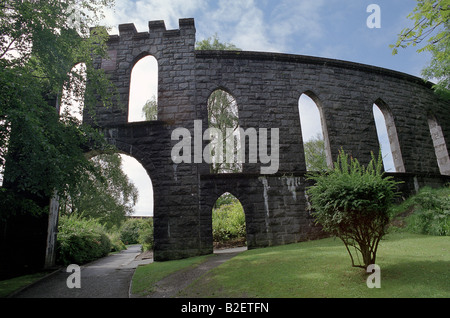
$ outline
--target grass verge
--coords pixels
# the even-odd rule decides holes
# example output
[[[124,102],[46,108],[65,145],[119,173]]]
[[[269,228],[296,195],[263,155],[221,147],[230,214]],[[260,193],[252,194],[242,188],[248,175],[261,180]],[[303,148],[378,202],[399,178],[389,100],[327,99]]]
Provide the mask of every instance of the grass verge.
[[[4,298],[21,289],[39,280],[45,276],[49,274],[49,272],[40,272],[38,273],[21,276],[14,278],[0,281],[0,298]]]
[[[150,294],[154,291],[154,287],[156,283],[165,277],[180,270],[184,270],[202,263],[212,255],[205,255],[207,256],[202,256],[179,260],[163,262],[156,262],[146,265],[142,265],[137,268],[132,279],[132,292],[134,295],[143,296]]]

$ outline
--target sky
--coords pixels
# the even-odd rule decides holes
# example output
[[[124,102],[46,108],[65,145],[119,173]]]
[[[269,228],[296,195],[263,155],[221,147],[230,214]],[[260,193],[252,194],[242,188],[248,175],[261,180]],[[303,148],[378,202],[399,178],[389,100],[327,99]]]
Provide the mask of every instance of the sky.
[[[415,0],[254,0],[116,0],[115,10],[108,10],[102,24],[111,28],[109,34],[119,34],[118,25],[126,23],[134,23],[139,33],[148,31],[148,21],[164,20],[167,29],[179,29],[178,20],[182,18],[195,18],[197,42],[217,34],[221,42],[232,43],[243,50],[285,53],[322,57],[343,60],[376,66],[394,70],[417,76],[421,76],[421,70],[429,63],[430,57],[427,53],[416,53],[417,48],[400,49],[398,55],[393,55],[389,45],[395,43],[401,30],[414,24],[406,16],[413,11],[416,4]],[[157,74],[154,62],[142,60],[142,67],[133,69],[132,75],[130,108],[137,109],[130,117],[129,121],[141,121],[141,106],[156,93]],[[153,215],[153,204],[151,183],[148,176],[140,165],[130,157],[124,157],[124,170],[140,190],[140,200],[137,205],[135,215]],[[306,123],[320,120],[312,102],[306,98],[302,101],[310,111],[304,114],[305,123],[302,127],[305,141],[322,130],[320,125],[306,125]],[[366,10],[370,4],[376,4],[380,9],[380,28],[369,28],[367,20],[375,12]],[[374,114],[378,127],[384,128],[383,115],[376,108]],[[393,170],[392,159],[385,157],[385,170]],[[386,145],[387,132],[378,130],[381,142]],[[149,82],[154,83],[149,86],[141,86]]]

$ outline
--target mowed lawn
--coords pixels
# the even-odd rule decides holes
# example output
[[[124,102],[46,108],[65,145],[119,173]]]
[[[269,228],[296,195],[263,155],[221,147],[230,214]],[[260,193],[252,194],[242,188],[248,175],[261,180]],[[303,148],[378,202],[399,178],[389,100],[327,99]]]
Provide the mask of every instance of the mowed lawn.
[[[377,263],[380,267],[381,288],[377,289],[368,288],[366,283],[368,275],[363,269],[351,267],[351,262],[343,243],[338,239],[331,238],[282,246],[246,251],[216,268],[194,283],[179,296],[192,297],[257,297],[267,298],[340,297],[348,298],[359,297],[388,297],[427,298],[450,297],[450,237],[442,237],[402,233],[394,233],[386,236],[379,246]]]

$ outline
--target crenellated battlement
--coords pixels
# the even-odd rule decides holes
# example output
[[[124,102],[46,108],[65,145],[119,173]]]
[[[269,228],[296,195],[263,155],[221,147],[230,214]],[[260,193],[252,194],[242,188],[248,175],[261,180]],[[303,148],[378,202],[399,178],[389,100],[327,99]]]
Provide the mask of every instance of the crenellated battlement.
[[[148,21],[148,32],[138,32],[134,24],[134,23],[121,24],[118,26],[119,30],[119,35],[110,35],[109,43],[110,42],[120,41],[121,39],[132,40],[139,40],[154,37],[152,36],[165,37],[170,37],[186,35],[195,35],[195,24],[194,19],[190,18],[183,19],[179,19],[179,28],[177,29],[167,30],[165,23],[163,20]]]

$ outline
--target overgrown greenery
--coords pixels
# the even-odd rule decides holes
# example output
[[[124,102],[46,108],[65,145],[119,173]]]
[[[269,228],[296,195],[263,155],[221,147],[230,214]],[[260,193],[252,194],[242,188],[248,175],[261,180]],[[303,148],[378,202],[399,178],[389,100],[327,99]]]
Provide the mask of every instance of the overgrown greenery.
[[[66,215],[76,214],[85,217],[96,219],[110,229],[114,226],[119,226],[126,220],[126,216],[131,215],[138,196],[138,191],[134,185],[129,179],[122,169],[122,160],[119,154],[103,154],[90,159],[94,169],[80,176],[80,181],[73,187],[69,188],[69,195],[61,199],[61,214]]]
[[[435,189],[428,187],[424,187],[415,195],[409,198],[401,204],[393,207],[391,210],[396,219],[394,223],[394,228],[399,227],[411,233],[423,234],[437,236],[450,236],[450,187],[448,184],[446,187]]]
[[[75,264],[84,264],[107,255],[111,250],[111,242],[107,234],[106,229],[95,220],[82,218],[75,216],[68,217],[66,216],[62,216],[59,221],[57,243],[57,262],[64,265]]]
[[[390,220],[389,209],[395,196],[396,183],[391,177],[384,177],[381,154],[376,159],[372,153],[372,159],[366,167],[362,166],[357,159],[351,157],[341,150],[337,160],[334,164],[334,168],[325,173],[311,173],[308,178],[316,183],[307,190],[311,201],[313,212],[316,222],[322,225],[324,230],[337,237],[343,241],[352,261],[352,266],[366,268],[371,264],[376,264],[376,256],[379,243],[385,234],[385,230]],[[358,263],[351,252],[354,248]]]
[[[214,242],[223,243],[233,240],[240,239],[245,239],[246,235],[246,227],[244,210],[240,202],[233,196],[227,193],[220,198],[216,204],[216,206],[213,210],[212,218],[213,238]]]
[[[114,0],[77,1],[73,0],[61,1],[57,0],[17,1],[8,0],[0,2],[0,88],[0,166],[5,166],[4,183],[5,187],[0,189],[2,202],[16,202],[22,206],[14,209],[39,213],[43,204],[39,201],[52,196],[56,192],[61,196],[66,194],[68,189],[76,185],[81,175],[93,168],[83,153],[91,146],[103,147],[102,137],[93,129],[82,125],[68,113],[59,114],[54,105],[56,100],[60,100],[60,92],[65,88],[72,88],[75,95],[83,94],[86,109],[91,109],[100,102],[106,106],[112,105],[114,93],[110,82],[102,70],[94,69],[94,56],[107,57],[106,42],[108,35],[105,29],[96,27],[104,8],[113,6]],[[86,90],[73,66],[79,62],[84,62],[86,75],[90,83]],[[8,210],[2,209],[2,217],[7,218],[14,210],[12,206],[7,206]]]

